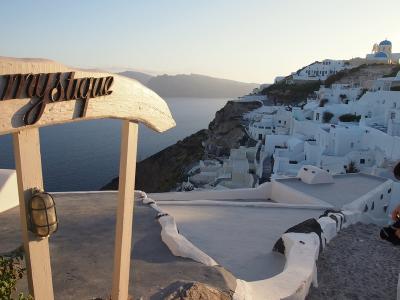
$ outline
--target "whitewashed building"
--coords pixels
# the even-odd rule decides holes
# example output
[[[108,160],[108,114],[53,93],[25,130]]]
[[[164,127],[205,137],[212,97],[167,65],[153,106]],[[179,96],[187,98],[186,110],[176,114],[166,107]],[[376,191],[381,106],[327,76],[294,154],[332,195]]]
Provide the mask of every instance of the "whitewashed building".
[[[375,128],[384,132],[391,136],[400,136],[400,92],[396,91],[383,91],[381,90],[376,92],[367,92],[360,100],[354,108],[354,112],[362,116],[361,121],[361,125]]]
[[[237,149],[231,149],[229,158],[224,159],[222,163],[215,160],[200,161],[198,166],[192,169],[189,179],[190,182],[201,188],[214,189],[249,188],[254,187],[257,182],[256,172],[257,164],[257,153],[260,146],[260,142],[254,147],[246,147],[242,146]]]
[[[307,103],[317,102],[321,104],[321,101],[332,104],[339,104],[352,102],[357,101],[362,91],[362,89],[359,85],[355,84],[333,84],[329,87],[325,87],[324,85],[321,85],[319,90],[311,94],[307,99]]]
[[[306,80],[319,80],[324,81],[330,76],[335,74],[338,72],[351,67],[349,63],[344,60],[338,60],[326,59],[321,62],[317,61],[296,72],[292,74],[293,80],[297,80],[301,81]]]
[[[291,112],[291,126],[289,134],[276,135],[266,134],[264,143],[262,147],[261,161],[273,160],[272,178],[282,178],[296,175],[303,165],[313,165],[333,174],[342,174],[356,170],[374,174],[379,174],[391,167],[400,159],[400,92],[387,90],[369,91],[364,94],[357,100],[360,95],[361,89],[357,87],[346,88],[349,92],[346,96],[349,101],[344,104],[342,100],[345,96],[340,96],[343,86],[338,85],[329,89],[322,88],[316,93],[317,97],[309,100],[302,110],[297,109]],[[347,115],[357,117],[357,119],[345,122],[340,116]],[[332,114],[330,121],[323,120],[325,111]],[[320,96],[327,100],[323,106],[319,105]]]
[[[366,55],[366,60],[376,63],[398,64],[400,59],[400,53],[393,53],[392,50],[392,45],[391,41],[385,39],[378,44],[374,44],[371,53]]]
[[[368,90],[373,91],[377,91],[382,90],[384,91],[399,90],[400,84],[400,70],[395,77],[384,77],[368,82],[367,85]]]
[[[271,106],[273,107],[268,107],[253,114],[253,118],[251,122],[248,127],[248,132],[251,137],[255,140],[264,140],[266,135],[283,134],[289,134],[290,128],[291,127],[292,113],[286,108],[282,106]]]

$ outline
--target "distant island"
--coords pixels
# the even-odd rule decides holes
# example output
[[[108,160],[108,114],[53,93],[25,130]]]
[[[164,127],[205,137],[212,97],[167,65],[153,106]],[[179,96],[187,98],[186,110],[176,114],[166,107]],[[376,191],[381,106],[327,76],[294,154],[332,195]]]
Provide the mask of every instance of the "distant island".
[[[154,76],[144,73],[133,71],[125,71],[118,74],[137,80],[156,92],[163,97],[198,97],[203,98],[236,97],[248,94],[254,90],[252,89],[259,87],[259,84],[255,83],[247,83],[231,80],[211,77],[203,75],[195,74],[164,75]]]

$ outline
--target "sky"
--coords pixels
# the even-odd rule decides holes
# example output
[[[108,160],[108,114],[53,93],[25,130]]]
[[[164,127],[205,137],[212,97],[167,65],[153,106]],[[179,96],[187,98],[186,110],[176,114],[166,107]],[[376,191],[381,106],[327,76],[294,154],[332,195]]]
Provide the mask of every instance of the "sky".
[[[247,82],[266,83],[273,82],[275,76],[287,75],[310,63],[327,58],[338,59],[348,59],[354,57],[363,57],[371,51],[373,44],[387,38],[393,42],[393,52],[400,52],[400,24],[398,20],[400,9],[400,0],[388,0],[384,2],[365,0],[198,0],[125,0],[71,0],[67,1],[49,0],[4,0],[0,6],[0,15],[3,26],[0,41],[0,56],[49,58],[74,67],[131,69],[158,74],[196,73]]]

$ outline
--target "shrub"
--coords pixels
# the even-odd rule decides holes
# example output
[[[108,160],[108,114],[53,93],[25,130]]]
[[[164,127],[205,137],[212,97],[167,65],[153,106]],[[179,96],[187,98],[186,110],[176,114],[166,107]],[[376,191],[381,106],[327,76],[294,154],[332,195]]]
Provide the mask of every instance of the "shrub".
[[[359,172],[355,165],[355,164],[352,160],[347,167],[346,169],[346,173],[357,173]]]
[[[341,100],[342,103],[347,104],[348,104],[349,100],[347,99],[347,95],[343,94],[339,94],[341,95],[339,96]]]
[[[12,293],[16,292],[16,285],[18,280],[22,279],[25,271],[26,270],[23,263],[23,252],[17,250],[9,254],[4,256],[0,256],[0,299],[7,299],[12,300]],[[33,300],[31,296],[26,297],[21,292],[18,296],[18,300]]]
[[[303,83],[297,83],[289,84],[284,81],[279,82],[271,85],[262,90],[260,94],[269,96],[267,97],[276,104],[278,103],[289,104],[294,104],[299,103],[306,100],[309,94],[319,89],[321,82],[319,81],[315,81]]]
[[[384,78],[389,77],[395,77],[400,70],[400,66],[394,66],[391,71],[390,73],[383,75]]]
[[[331,120],[334,115],[334,114],[328,111],[325,111],[322,116],[323,123],[327,123],[331,121]]]
[[[323,98],[325,99],[321,99],[319,103],[319,107],[324,107],[325,105],[328,101],[328,99]]]
[[[400,91],[400,86],[394,86],[396,87],[391,87],[391,91]]]
[[[339,117],[339,120],[342,122],[359,122],[361,118],[361,115],[349,114],[344,114]]]

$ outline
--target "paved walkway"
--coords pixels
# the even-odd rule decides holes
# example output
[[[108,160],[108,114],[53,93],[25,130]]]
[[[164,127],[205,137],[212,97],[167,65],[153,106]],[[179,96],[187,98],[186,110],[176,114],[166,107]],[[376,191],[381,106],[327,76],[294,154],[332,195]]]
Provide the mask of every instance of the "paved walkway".
[[[380,228],[375,225],[367,225],[357,224],[342,230],[337,237],[332,240],[320,256],[317,263],[319,288],[311,290],[307,300],[319,300],[324,299],[339,300],[350,299],[387,300],[396,299],[397,282],[400,270],[400,246],[394,247],[390,242],[382,241],[379,237]]]

